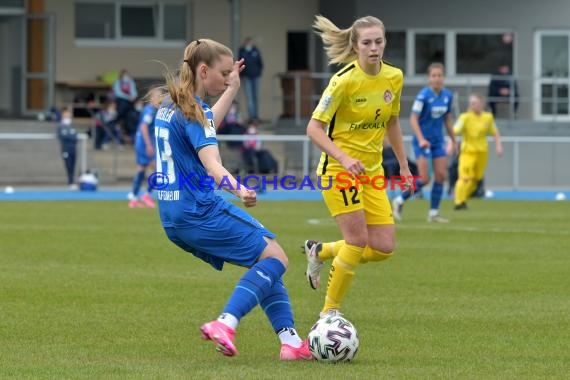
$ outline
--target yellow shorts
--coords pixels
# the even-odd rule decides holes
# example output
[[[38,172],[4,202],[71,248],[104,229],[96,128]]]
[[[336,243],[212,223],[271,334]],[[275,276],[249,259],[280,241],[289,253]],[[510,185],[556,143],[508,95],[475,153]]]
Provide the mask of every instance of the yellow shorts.
[[[459,159],[458,170],[458,174],[459,178],[472,178],[477,181],[482,180],[487,164],[488,156],[488,152],[461,152]]]
[[[374,175],[365,176],[359,180],[350,178],[348,174],[344,173],[331,177],[327,175],[320,178],[320,184],[324,201],[333,217],[342,214],[362,210],[364,210],[367,224],[373,225],[394,224],[391,206],[385,189],[387,185],[382,173],[378,173]]]

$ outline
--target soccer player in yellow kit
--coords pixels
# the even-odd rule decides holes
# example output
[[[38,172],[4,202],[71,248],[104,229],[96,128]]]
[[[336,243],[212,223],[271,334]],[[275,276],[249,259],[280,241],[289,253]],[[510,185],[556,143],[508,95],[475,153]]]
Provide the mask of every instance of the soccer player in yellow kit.
[[[395,229],[390,202],[379,178],[383,175],[382,162],[383,139],[388,137],[400,164],[402,190],[412,187],[412,179],[403,145],[399,117],[403,75],[400,70],[382,60],[386,42],[384,25],[377,17],[368,16],[357,19],[350,28],[340,29],[325,17],[317,16],[314,26],[324,43],[330,63],[346,65],[331,78],[307,127],[307,133],[314,144],[323,151],[317,171],[321,182],[324,201],[339,227],[343,240],[332,243],[320,243],[313,240],[305,241],[304,248],[308,261],[307,278],[312,288],[316,289],[320,284],[320,272],[324,260],[333,259],[328,282],[326,298],[321,315],[338,313],[343,299],[351,284],[357,265],[362,262],[380,261],[391,257],[395,246]],[[366,182],[376,176],[374,183]]]
[[[493,135],[495,140],[496,155],[502,156],[503,150],[501,142],[499,130],[496,126],[492,113],[483,111],[484,101],[482,96],[478,94],[471,94],[469,100],[469,110],[461,114],[454,126],[454,131],[456,135],[463,135],[459,158],[458,175],[458,179],[455,185],[455,189],[454,210],[468,209],[466,201],[475,190],[479,181],[483,178],[488,158],[488,148],[487,135]]]

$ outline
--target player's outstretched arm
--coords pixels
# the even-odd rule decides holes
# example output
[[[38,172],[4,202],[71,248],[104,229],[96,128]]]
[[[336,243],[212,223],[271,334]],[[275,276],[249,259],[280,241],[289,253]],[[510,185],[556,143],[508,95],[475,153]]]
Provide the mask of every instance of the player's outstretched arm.
[[[229,74],[226,82],[228,86],[216,102],[212,108],[212,110],[214,117],[214,123],[216,127],[220,125],[231,107],[233,101],[237,95],[240,87],[240,73],[245,67],[243,58],[234,62],[232,70]]]

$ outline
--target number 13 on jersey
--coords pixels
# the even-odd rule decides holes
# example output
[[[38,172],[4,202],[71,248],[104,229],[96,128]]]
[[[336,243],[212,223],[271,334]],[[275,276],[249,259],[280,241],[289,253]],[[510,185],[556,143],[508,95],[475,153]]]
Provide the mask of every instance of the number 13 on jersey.
[[[155,127],[156,145],[156,168],[157,172],[162,172],[167,176],[168,180],[168,184],[173,184],[176,180],[176,176],[173,158],[172,157],[172,151],[171,147],[169,143],[169,130],[164,128]]]

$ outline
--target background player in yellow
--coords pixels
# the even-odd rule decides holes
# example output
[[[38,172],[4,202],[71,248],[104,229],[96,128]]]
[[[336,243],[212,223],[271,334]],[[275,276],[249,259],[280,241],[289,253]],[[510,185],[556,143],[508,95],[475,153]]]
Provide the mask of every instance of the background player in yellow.
[[[391,207],[385,190],[378,190],[379,184],[374,188],[369,184],[356,184],[355,176],[364,175],[370,178],[383,173],[382,164],[382,144],[386,134],[399,161],[405,189],[412,185],[411,175],[404,149],[399,121],[400,99],[403,83],[403,75],[401,71],[382,60],[386,42],[384,25],[378,18],[370,16],[359,18],[348,29],[340,29],[325,17],[317,16],[313,26],[322,39],[331,64],[346,64],[331,79],[320,100],[307,127],[307,133],[313,143],[323,151],[316,174],[321,177],[323,188],[331,188],[322,192],[324,201],[338,224],[343,240],[332,243],[320,243],[310,239],[305,242],[304,249],[308,259],[307,278],[312,288],[316,289],[320,283],[320,272],[324,260],[333,258],[324,306],[321,314],[337,313],[355,274],[354,269],[360,262],[379,261],[391,257],[395,244],[395,230]],[[339,173],[345,178],[354,176],[350,187],[336,180]]]
[[[461,114],[454,126],[454,131],[456,135],[463,135],[459,157],[458,175],[458,179],[455,185],[455,190],[454,209],[457,210],[467,209],[466,201],[476,188],[479,181],[483,178],[488,158],[488,148],[487,135],[494,135],[496,154],[502,157],[503,151],[499,130],[496,126],[492,113],[483,111],[484,103],[484,98],[479,94],[471,94],[469,100],[469,108],[467,112]]]

